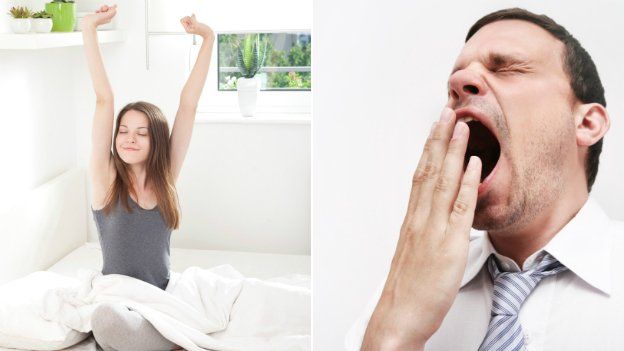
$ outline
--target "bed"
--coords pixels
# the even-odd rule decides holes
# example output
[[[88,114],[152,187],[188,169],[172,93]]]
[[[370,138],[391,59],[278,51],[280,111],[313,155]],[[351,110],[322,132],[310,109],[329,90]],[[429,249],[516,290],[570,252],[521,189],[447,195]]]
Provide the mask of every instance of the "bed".
[[[0,289],[2,284],[24,276],[32,272],[44,270],[77,279],[79,269],[84,268],[102,270],[102,255],[99,242],[87,242],[87,229],[89,218],[88,205],[86,193],[86,171],[82,169],[72,169],[32,191],[15,204],[14,208],[0,215],[9,230],[13,230],[15,235],[9,238],[3,237],[10,245],[0,245]],[[179,273],[192,266],[207,268],[228,264],[246,277],[262,279],[289,276],[309,276],[311,267],[310,255],[305,255],[181,248],[171,247],[171,270]],[[84,341],[64,350],[96,350],[95,339],[91,336]],[[0,350],[15,350],[0,347]]]
[[[229,263],[238,271],[247,277],[262,279],[267,279],[297,274],[309,275],[310,269],[310,256],[243,252],[237,251],[202,250],[171,248],[171,270],[179,272],[190,266],[197,266],[207,268]],[[102,269],[102,255],[99,243],[88,242],[77,248],[46,270],[72,277],[77,277],[78,268]],[[91,336],[82,342],[64,350],[81,351],[95,351],[100,349],[96,346],[95,339]],[[15,350],[0,347],[1,351]]]
[[[293,274],[304,274],[309,275],[310,269],[310,256],[245,252],[237,251],[203,250],[171,248],[171,270],[179,272],[191,266],[198,266],[204,268],[208,268],[224,264],[230,264],[238,271],[247,277],[266,279]],[[73,251],[46,270],[72,277],[77,277],[77,268],[83,268],[102,269],[102,255],[99,243],[88,242]]]

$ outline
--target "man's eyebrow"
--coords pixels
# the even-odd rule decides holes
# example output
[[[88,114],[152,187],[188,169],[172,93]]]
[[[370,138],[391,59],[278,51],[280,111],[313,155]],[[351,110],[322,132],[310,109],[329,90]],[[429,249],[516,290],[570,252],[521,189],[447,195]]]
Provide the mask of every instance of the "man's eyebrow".
[[[494,69],[509,66],[515,64],[524,64],[530,61],[518,54],[508,54],[504,53],[490,52],[486,57],[484,64],[488,67]],[[453,68],[451,75],[457,71],[464,68],[460,66],[457,66]]]

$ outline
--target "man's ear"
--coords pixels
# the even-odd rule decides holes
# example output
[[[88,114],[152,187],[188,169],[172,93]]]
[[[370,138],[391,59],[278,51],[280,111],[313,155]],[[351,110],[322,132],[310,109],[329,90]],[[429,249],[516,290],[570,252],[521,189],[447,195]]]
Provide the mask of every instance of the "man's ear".
[[[599,141],[606,133],[610,127],[610,119],[607,111],[605,107],[598,103],[587,103],[578,106],[575,116],[575,124],[577,144],[579,146],[585,146],[589,147]]]

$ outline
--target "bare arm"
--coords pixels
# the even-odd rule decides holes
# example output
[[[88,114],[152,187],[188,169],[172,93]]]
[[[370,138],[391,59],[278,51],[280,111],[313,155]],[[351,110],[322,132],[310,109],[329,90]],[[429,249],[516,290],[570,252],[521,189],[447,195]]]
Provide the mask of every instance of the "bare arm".
[[[94,193],[94,200],[98,200],[103,196],[100,192],[108,187],[108,176],[111,157],[112,131],[114,119],[114,102],[113,93],[107,77],[99,49],[96,30],[98,25],[109,22],[116,13],[116,5],[112,7],[104,6],[94,14],[86,16],[83,21],[82,30],[85,53],[89,70],[96,96],[96,106],[92,129],[92,147],[89,167]]]
[[[474,216],[481,170],[480,158],[472,156],[465,173],[462,169],[470,130],[464,122],[456,122],[454,111],[448,108],[442,113],[449,118],[438,122],[429,136],[415,174],[407,212],[384,289],[367,327],[361,349],[365,350],[423,350],[426,342],[438,329],[459,291],[461,281],[467,260],[470,230]]]
[[[211,28],[204,24],[197,21],[194,16],[182,18],[181,22],[188,33],[202,36],[202,44],[196,61],[187,81],[182,90],[180,98],[180,105],[196,107],[205,83],[211,59],[213,46],[215,35]]]
[[[201,47],[196,61],[188,79],[181,92],[179,107],[174,122],[170,139],[171,168],[174,181],[177,180],[179,174],[190,143],[198,102],[205,83],[211,59],[214,40],[215,36],[213,31],[207,25],[197,22],[194,15],[190,17],[184,17],[181,21],[187,33],[201,35],[203,39]]]
[[[111,18],[115,15],[115,11],[114,7],[109,9],[107,13],[100,12],[90,15],[83,22],[82,31],[85,53],[90,74],[94,90],[98,101],[108,101],[113,99],[113,93],[110,84],[108,80],[101,56],[97,38],[97,26],[101,23],[98,23],[99,18],[95,16],[103,16],[100,14],[108,14]]]

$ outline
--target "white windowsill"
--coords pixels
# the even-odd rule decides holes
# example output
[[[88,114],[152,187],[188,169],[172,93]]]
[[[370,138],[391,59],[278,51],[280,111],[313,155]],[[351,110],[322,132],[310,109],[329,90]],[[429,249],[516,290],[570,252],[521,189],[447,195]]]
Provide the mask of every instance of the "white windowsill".
[[[252,117],[243,117],[240,113],[226,112],[197,112],[195,123],[235,124],[311,124],[311,115],[303,113],[276,113],[258,112]]]
[[[6,33],[0,34],[0,50],[8,50],[15,49],[19,50],[26,49],[41,49],[74,46],[82,46],[83,42],[82,31],[74,31],[72,32],[31,33],[22,34]],[[97,33],[99,43],[123,42],[125,39],[125,31],[121,30],[99,30]]]

